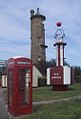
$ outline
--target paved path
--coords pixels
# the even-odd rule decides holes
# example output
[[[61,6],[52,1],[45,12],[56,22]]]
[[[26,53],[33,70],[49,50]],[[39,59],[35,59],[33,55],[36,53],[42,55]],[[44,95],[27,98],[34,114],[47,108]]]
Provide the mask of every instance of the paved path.
[[[33,105],[37,105],[46,104],[55,103],[68,101],[72,100],[81,99],[81,95],[78,96],[77,96],[66,98],[59,99],[53,100],[43,101],[37,102],[33,102]]]
[[[9,119],[7,110],[6,109],[4,101],[2,94],[2,88],[0,86],[0,119]]]

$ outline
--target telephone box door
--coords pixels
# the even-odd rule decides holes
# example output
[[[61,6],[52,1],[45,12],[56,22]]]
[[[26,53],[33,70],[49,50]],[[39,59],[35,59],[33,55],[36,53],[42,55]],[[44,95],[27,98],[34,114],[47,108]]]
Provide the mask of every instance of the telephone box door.
[[[31,95],[30,97],[31,93],[30,95],[31,83],[30,84],[31,80],[31,69],[27,68],[18,68],[18,72],[19,76],[18,74],[19,78],[19,84],[18,82],[19,86],[18,85],[19,93],[19,104],[20,102],[19,106],[21,107],[26,106],[30,104],[30,99]]]

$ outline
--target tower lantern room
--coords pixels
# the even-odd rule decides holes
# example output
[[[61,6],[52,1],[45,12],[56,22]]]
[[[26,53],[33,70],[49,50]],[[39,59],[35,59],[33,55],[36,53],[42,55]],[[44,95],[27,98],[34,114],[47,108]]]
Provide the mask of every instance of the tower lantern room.
[[[63,66],[64,64],[64,47],[68,44],[64,42],[64,39],[65,35],[63,30],[59,28],[59,29],[58,28],[55,34],[55,37],[54,37],[56,41],[55,41],[54,45],[56,48],[56,66]],[[56,26],[57,25],[59,27],[61,26],[61,22],[57,22]]]

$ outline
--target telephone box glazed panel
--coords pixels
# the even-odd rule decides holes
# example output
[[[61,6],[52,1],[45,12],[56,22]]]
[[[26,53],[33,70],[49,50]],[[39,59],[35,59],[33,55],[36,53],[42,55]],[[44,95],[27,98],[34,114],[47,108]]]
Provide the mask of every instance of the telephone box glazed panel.
[[[8,111],[14,115],[20,115],[27,114],[32,112],[32,61],[29,59],[24,57],[20,57],[18,58],[10,58],[8,61]]]
[[[52,85],[63,85],[63,67],[57,67],[53,68],[50,68],[50,81]]]

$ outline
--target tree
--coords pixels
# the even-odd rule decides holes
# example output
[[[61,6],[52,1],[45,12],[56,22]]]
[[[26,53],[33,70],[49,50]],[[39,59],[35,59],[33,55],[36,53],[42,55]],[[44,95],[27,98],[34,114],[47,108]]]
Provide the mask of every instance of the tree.
[[[50,61],[46,61],[46,68],[51,67],[52,67],[56,66],[56,62],[55,59],[51,59]]]
[[[46,68],[51,67],[57,66],[56,65],[56,60],[55,59],[51,59],[51,60],[46,62]],[[64,65],[69,66],[71,66],[65,61],[64,60]]]
[[[81,67],[79,66],[75,66],[73,67],[74,69],[74,77],[76,81],[77,82],[81,82]]]

